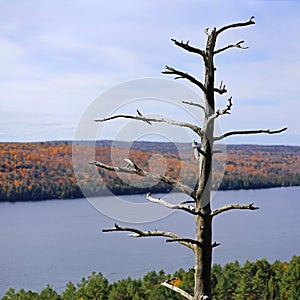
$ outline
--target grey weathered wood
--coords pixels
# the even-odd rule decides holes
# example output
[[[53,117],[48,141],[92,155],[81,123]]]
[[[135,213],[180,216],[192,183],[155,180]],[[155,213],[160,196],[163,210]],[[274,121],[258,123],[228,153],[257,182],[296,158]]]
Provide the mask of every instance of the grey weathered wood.
[[[160,198],[153,198],[148,192],[147,197],[148,201],[159,204],[171,209],[184,210],[196,218],[195,239],[183,238],[171,232],[157,231],[144,231],[136,228],[126,227],[121,227],[116,224],[114,228],[104,229],[103,232],[118,231],[124,231],[131,232],[130,237],[152,237],[159,236],[167,238],[166,242],[177,242],[193,250],[194,254],[194,296],[164,281],[162,285],[180,294],[188,299],[200,300],[211,299],[211,275],[212,249],[218,246],[217,242],[212,243],[212,221],[214,217],[224,212],[235,209],[241,209],[254,210],[258,209],[253,203],[248,205],[232,204],[211,211],[210,198],[212,174],[212,160],[213,154],[219,151],[213,151],[214,142],[233,135],[264,134],[276,134],[284,131],[288,128],[283,128],[279,130],[241,130],[228,132],[219,136],[214,136],[215,119],[223,115],[229,114],[232,107],[232,96],[228,100],[228,104],[224,109],[215,110],[215,93],[222,95],[228,91],[222,81],[219,87],[215,87],[215,75],[214,56],[231,48],[246,49],[241,41],[216,49],[216,42],[219,35],[229,29],[248,26],[255,24],[253,16],[249,21],[230,24],[220,28],[207,29],[203,30],[207,36],[206,46],[204,50],[189,45],[189,42],[182,42],[172,39],[175,45],[189,52],[199,54],[202,58],[204,64],[205,74],[203,82],[188,74],[171,67],[167,66],[163,74],[176,75],[175,79],[185,79],[200,88],[204,101],[204,105],[190,101],[181,101],[185,104],[200,107],[204,112],[201,128],[196,125],[171,119],[148,117],[142,114],[137,109],[137,116],[121,115],[112,116],[98,121],[102,122],[120,118],[129,118],[149,123],[154,122],[162,122],[171,125],[189,128],[195,132],[201,141],[200,145],[193,141],[192,145],[199,168],[198,175],[198,181],[196,187],[192,188],[182,182],[166,176],[152,174],[140,168],[130,160],[126,159],[127,167],[110,166],[99,162],[89,162],[98,167],[117,172],[121,172],[151,177],[162,181],[191,196],[193,205],[186,205],[189,201],[174,205]]]

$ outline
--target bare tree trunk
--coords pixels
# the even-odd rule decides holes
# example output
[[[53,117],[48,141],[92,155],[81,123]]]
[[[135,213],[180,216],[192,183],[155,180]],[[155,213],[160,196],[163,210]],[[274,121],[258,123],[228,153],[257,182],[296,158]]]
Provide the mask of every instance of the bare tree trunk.
[[[200,243],[195,245],[194,256],[195,254],[194,295],[194,300],[205,299],[205,295],[208,300],[211,296],[211,273],[212,251],[212,223],[210,202],[211,178],[212,150],[210,140],[205,135],[202,139],[202,150],[205,154],[200,163],[200,177],[199,186],[196,195],[195,207],[197,212],[202,212],[196,216],[196,240]],[[210,131],[214,129],[211,127]]]
[[[196,216],[196,240],[200,242],[201,246],[196,245],[194,249],[195,264],[194,285],[194,300],[206,299],[203,297],[207,295],[207,299],[209,299],[211,295],[211,265],[212,255],[211,246],[212,226],[210,215],[204,217],[200,216]]]
[[[196,217],[196,239],[201,246],[195,246],[195,263],[194,296],[194,300],[206,299],[210,299],[211,295],[211,274],[212,252],[212,226],[210,200],[212,164],[213,143],[214,133],[214,119],[209,118],[215,113],[214,85],[215,71],[213,57],[216,36],[215,35],[215,28],[208,37],[206,47],[204,62],[205,67],[204,102],[204,115],[203,133],[201,140],[201,150],[202,155],[199,164],[199,183],[196,194],[196,199],[195,203],[197,211],[203,212]]]

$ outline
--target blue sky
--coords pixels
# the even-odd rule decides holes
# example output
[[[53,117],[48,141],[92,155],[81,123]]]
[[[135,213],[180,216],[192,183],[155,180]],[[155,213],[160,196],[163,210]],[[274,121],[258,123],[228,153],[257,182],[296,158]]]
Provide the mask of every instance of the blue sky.
[[[219,41],[220,46],[236,42],[243,39],[249,50],[231,49],[216,57],[217,83],[223,80],[229,92],[225,97],[217,98],[220,109],[226,104],[227,97],[232,95],[234,104],[231,116],[226,116],[219,121],[224,131],[239,129],[276,129],[286,126],[290,127],[286,133],[276,136],[261,136],[228,138],[227,143],[252,143],[300,145],[299,99],[300,91],[299,79],[300,75],[300,1],[283,1],[259,0],[255,1],[167,0],[135,0],[117,1],[87,0],[83,1],[49,0],[8,1],[0,0],[0,141],[28,141],[73,139],[76,127],[80,118],[91,102],[105,91],[122,82],[147,77],[170,78],[160,73],[167,64],[202,78],[202,58],[185,52],[173,45],[170,39],[189,40],[191,45],[203,48],[205,41],[204,28],[225,25],[229,23],[249,20],[251,16],[255,16],[256,25],[228,31],[222,35]],[[181,80],[182,84],[190,85]]]

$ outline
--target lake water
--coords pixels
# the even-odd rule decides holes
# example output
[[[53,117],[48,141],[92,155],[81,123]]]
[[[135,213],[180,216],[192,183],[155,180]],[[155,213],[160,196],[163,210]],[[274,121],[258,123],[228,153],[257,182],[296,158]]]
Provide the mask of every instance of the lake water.
[[[58,291],[63,291],[68,282],[78,283],[82,277],[87,276],[92,272],[101,272],[111,281],[128,277],[140,277],[149,271],[163,269],[170,273],[182,267],[188,268],[193,266],[193,256],[190,250],[176,243],[165,243],[164,238],[130,238],[123,232],[102,233],[101,228],[113,227],[115,221],[99,213],[85,198],[76,200],[56,200],[36,202],[0,203],[0,297],[11,287],[18,289],[22,288],[40,291],[49,283]],[[213,251],[214,262],[223,264],[237,259],[242,263],[247,259],[252,261],[263,258],[273,261],[277,259],[288,261],[294,255],[300,255],[300,198],[300,187],[241,191],[229,191],[219,192],[212,203],[215,208],[230,203],[254,203],[261,208],[255,211],[230,211],[216,217],[214,223],[214,240],[222,244]],[[153,223],[133,225],[140,228],[152,230],[156,229],[172,231],[186,237],[194,237],[194,218],[182,210]],[[144,195],[128,196],[136,201],[144,198]]]

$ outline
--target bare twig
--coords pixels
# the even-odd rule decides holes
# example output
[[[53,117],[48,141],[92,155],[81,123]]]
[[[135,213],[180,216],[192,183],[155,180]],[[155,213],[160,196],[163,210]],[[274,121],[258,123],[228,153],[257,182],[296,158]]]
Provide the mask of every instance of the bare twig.
[[[192,188],[178,180],[176,180],[170,177],[162,175],[155,175],[150,173],[150,172],[143,170],[137,166],[133,162],[129,163],[129,166],[125,167],[120,167],[112,166],[96,161],[91,161],[88,163],[97,167],[105,169],[111,171],[130,174],[135,174],[141,176],[147,177],[164,182],[172,186],[178,190],[190,196],[194,199],[195,199],[195,192]],[[126,159],[127,162],[131,160],[127,159]]]
[[[135,238],[144,237],[165,237],[169,238],[173,240],[178,240],[179,243],[193,250],[193,244],[185,239],[183,239],[179,236],[171,232],[161,231],[156,231],[158,230],[152,231],[144,231],[136,228],[128,227],[122,227],[116,224],[115,223],[115,227],[113,228],[102,229],[102,232],[119,232],[121,231],[130,232],[132,233],[128,235],[131,237],[137,237]]]
[[[172,125],[189,128],[199,135],[203,134],[201,128],[195,125],[191,124],[187,122],[183,122],[171,119],[165,118],[150,117],[146,117],[139,113],[138,116],[126,115],[121,114],[119,115],[115,115],[110,117],[94,120],[97,122],[103,122],[115,119],[121,118],[137,120],[143,121],[148,123],[151,124],[151,122],[161,123],[165,123],[171,125]]]
[[[225,93],[227,93],[226,85],[222,83],[224,82],[222,81],[221,80],[220,87],[218,88],[214,88],[214,91],[220,94],[221,95]]]
[[[239,27],[247,26],[255,24],[254,20],[254,16],[252,16],[249,21],[245,22],[236,23],[227,25],[223,27],[216,31],[216,35],[217,35],[224,31],[228,29]]]
[[[171,204],[160,198],[156,198],[152,197],[151,193],[147,193],[146,198],[147,200],[151,202],[160,204],[168,208],[173,209],[178,209],[183,210],[190,213],[194,215],[196,215],[195,209],[193,206],[189,205],[185,205],[180,203],[181,204],[174,204],[176,205]]]
[[[165,74],[169,74],[176,75],[178,76],[173,79],[187,79],[191,82],[196,85],[205,93],[206,93],[206,88],[203,83],[199,81],[195,78],[187,73],[180,71],[168,66],[167,66],[165,67],[167,71],[163,71],[162,73]]]
[[[210,246],[213,248],[217,247],[221,244],[216,242],[215,242]]]
[[[144,117],[142,113],[137,109],[137,113],[140,117]],[[144,121],[150,125],[152,125],[151,122],[150,122],[146,120]]]
[[[142,176],[146,176],[147,174],[146,172],[139,169],[132,168],[130,165],[125,167],[120,167],[112,166],[96,161],[89,161],[88,163],[97,167],[102,168],[107,170],[116,172],[132,174],[136,174]]]
[[[196,240],[188,238],[181,238],[177,239],[170,239],[169,241],[169,239],[165,241],[170,243],[173,242],[186,242],[191,244],[196,245],[200,247],[202,247],[202,243]]]
[[[208,122],[213,121],[211,120],[215,119],[221,115],[228,114],[230,114],[230,112],[232,105],[232,98],[231,96],[228,100],[228,104],[224,109],[220,110],[218,110],[208,118]]]
[[[128,164],[126,168],[128,169],[129,168],[137,171],[142,173],[143,171],[134,163],[130,160],[130,159],[126,158],[123,160],[126,161]]]
[[[186,204],[191,203],[195,203],[194,199],[193,201],[189,200],[187,201],[182,202],[179,204]]]
[[[268,130],[270,129],[264,130],[250,130],[242,131],[244,130],[238,131],[234,131],[228,132],[220,136],[214,138],[214,142],[215,141],[221,140],[229,136],[236,135],[241,135],[258,134],[275,134],[283,132],[288,129],[286,128],[288,127],[284,127],[284,128],[277,130]]]
[[[237,204],[227,205],[225,206],[217,209],[211,212],[211,217],[213,217],[223,212],[235,209],[240,209],[240,210],[244,209],[251,210],[256,210],[260,208],[254,206],[254,203],[250,203],[252,204],[244,205]]]
[[[178,287],[177,287],[166,282],[162,282],[164,283],[161,283],[161,285],[166,287],[178,293],[184,297],[190,300],[193,300],[194,298],[194,297],[190,295],[190,294],[183,290]]]
[[[203,30],[206,35],[209,36],[209,28],[206,28]]]
[[[191,102],[186,101],[182,101],[182,103],[189,105],[198,107],[202,109],[204,111],[205,111],[205,107],[203,105],[190,101]]]
[[[185,43],[183,43],[183,41],[180,42],[175,39],[171,39],[171,41],[173,41],[175,45],[179,46],[180,48],[184,48],[183,49],[188,51],[189,52],[195,53],[201,55],[204,59],[205,57],[205,51],[189,45],[189,41],[188,41]]]
[[[214,54],[217,54],[226,50],[230,48],[238,48],[243,49],[247,49],[250,47],[245,47],[241,45],[245,42],[244,41],[243,39],[242,41],[240,41],[235,44],[230,44],[222,48],[218,49],[214,51]]]

